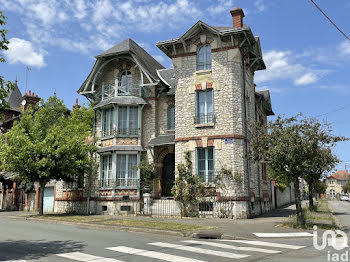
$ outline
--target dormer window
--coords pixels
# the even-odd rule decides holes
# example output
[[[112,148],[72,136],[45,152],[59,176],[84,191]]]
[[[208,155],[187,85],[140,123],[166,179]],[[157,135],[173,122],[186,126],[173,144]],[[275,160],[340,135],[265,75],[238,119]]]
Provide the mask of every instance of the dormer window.
[[[132,87],[132,75],[130,71],[126,70],[127,71],[123,71],[120,76],[119,81],[118,94],[121,95],[125,95],[129,94],[130,91]]]
[[[211,69],[211,59],[212,61],[211,54],[211,49],[210,45],[203,45],[198,49],[197,58],[197,70],[207,70]]]

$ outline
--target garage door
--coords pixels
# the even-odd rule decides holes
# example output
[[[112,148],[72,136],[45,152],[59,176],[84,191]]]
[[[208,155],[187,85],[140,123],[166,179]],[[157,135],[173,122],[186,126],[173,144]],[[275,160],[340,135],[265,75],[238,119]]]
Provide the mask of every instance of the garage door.
[[[54,202],[54,187],[45,187],[44,192],[44,198],[43,202],[44,202],[43,206],[44,212],[53,212]]]

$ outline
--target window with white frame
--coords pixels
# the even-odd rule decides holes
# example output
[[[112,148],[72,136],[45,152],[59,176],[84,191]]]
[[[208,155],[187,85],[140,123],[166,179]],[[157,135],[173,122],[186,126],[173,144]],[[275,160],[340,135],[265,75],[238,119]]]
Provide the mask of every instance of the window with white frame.
[[[102,155],[100,159],[101,167],[100,165],[101,170],[100,179],[100,187],[111,187],[114,185],[114,181],[112,171],[112,156],[111,154],[109,155]]]
[[[139,130],[139,110],[137,106],[122,106],[118,107],[118,135],[123,136],[138,136]]]
[[[205,148],[197,148],[197,171],[200,178],[206,183],[214,183],[215,181],[215,177],[214,156],[214,147],[209,147]]]
[[[119,79],[118,95],[124,95],[129,94],[130,91],[132,87],[132,75],[130,71],[126,70],[127,71],[123,71],[120,76]]]
[[[174,105],[170,105],[168,108],[167,113],[167,129],[170,130],[174,130],[175,128],[175,107]]]
[[[336,194],[334,189],[331,189],[330,191],[330,195],[331,197],[335,197]]]
[[[102,110],[102,137],[106,137],[114,135],[114,108],[110,108]]]
[[[116,159],[117,157],[116,166],[116,178],[117,186],[124,187],[137,187],[138,185],[137,166],[138,162],[137,158],[137,154],[117,154]]]
[[[211,69],[211,59],[212,61],[211,53],[211,49],[210,45],[203,45],[198,49],[197,56],[197,70],[207,70]]]
[[[196,91],[196,109],[195,124],[214,123],[215,119],[214,117],[213,102],[213,91],[212,89],[208,89],[206,90],[202,90]]]

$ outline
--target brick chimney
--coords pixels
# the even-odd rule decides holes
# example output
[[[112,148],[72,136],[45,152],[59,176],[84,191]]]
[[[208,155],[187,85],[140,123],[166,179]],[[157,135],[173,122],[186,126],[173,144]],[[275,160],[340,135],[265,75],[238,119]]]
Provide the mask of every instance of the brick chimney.
[[[75,105],[73,105],[73,109],[80,108],[81,107],[78,103],[78,98],[76,98],[75,103]]]
[[[33,94],[35,93],[30,91],[32,90],[30,90],[22,96],[22,100],[26,101],[24,105],[23,104],[22,102],[23,108],[25,110],[26,110],[30,104],[31,105],[34,107],[40,100],[40,96],[39,98],[37,94]]]
[[[236,28],[242,28],[243,26],[243,17],[245,16],[243,10],[240,8],[236,7],[232,10],[230,10],[231,16],[232,14],[233,22],[233,27]]]

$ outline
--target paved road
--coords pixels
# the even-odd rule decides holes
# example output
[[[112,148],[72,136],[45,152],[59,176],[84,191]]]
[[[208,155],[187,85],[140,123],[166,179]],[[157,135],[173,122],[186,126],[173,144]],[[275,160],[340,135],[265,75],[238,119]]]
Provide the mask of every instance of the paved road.
[[[343,231],[345,231],[349,236],[350,234],[350,201],[331,201],[329,202],[333,210],[335,215],[343,227]]]
[[[315,250],[312,246],[312,238],[268,238],[254,239],[260,242],[244,242],[213,240],[199,240],[156,234],[110,231],[98,229],[90,229],[73,226],[34,221],[8,219],[3,217],[0,221],[0,261],[33,261],[68,262],[81,261],[108,262],[127,261],[131,262],[142,261],[160,261],[183,262],[218,261],[327,261],[325,254]]]

